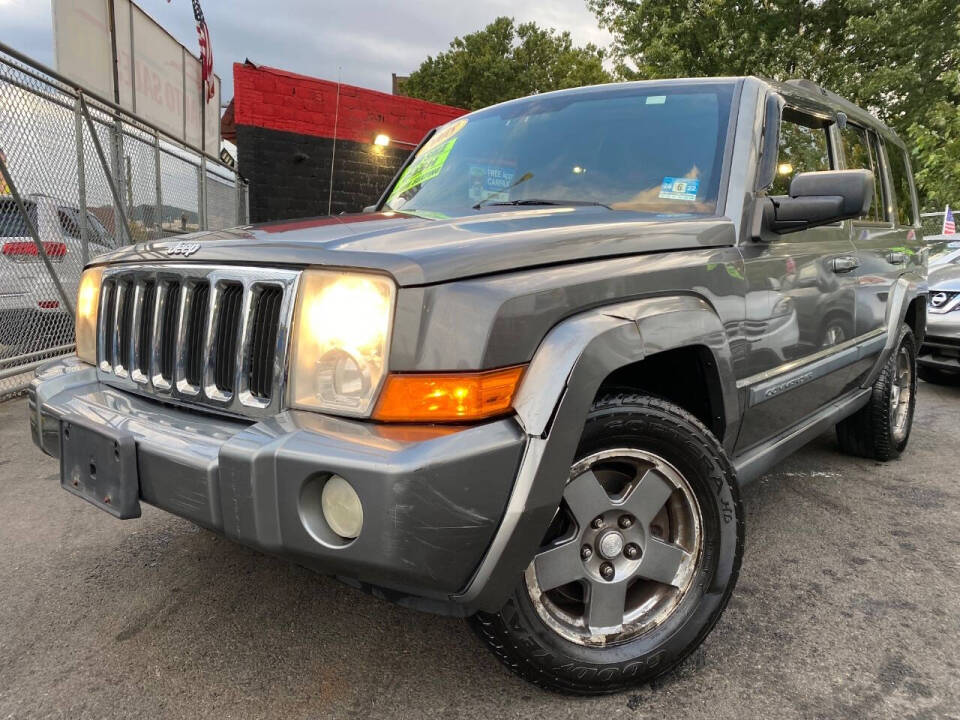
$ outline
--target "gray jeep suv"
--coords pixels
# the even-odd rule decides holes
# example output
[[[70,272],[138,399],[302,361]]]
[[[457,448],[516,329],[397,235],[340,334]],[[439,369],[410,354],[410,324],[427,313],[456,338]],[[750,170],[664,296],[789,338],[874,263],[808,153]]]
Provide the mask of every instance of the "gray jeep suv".
[[[807,82],[775,83],[750,77],[615,84],[533,96],[471,113],[429,134],[370,212],[202,233],[118,250],[87,268],[77,302],[77,357],[42,368],[30,389],[30,420],[36,445],[60,459],[62,487],[119,518],[138,517],[143,502],[405,605],[469,618],[482,640],[514,671],[539,685],[576,694],[613,691],[669,671],[698,645],[715,625],[735,585],[745,539],[739,487],[833,425],[843,451],[878,460],[895,458],[907,445],[915,403],[916,349],[925,331],[926,271],[908,159],[900,139],[868,113]]]

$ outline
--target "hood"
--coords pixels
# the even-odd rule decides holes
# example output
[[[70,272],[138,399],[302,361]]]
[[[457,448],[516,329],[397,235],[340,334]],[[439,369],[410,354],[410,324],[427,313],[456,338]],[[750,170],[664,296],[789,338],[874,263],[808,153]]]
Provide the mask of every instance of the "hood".
[[[960,292],[960,264],[950,263],[944,264],[929,268],[928,275],[928,284],[931,295],[936,291]]]
[[[731,245],[736,241],[733,223],[727,218],[695,219],[654,217],[596,207],[551,207],[476,214],[454,219],[429,219],[397,212],[346,215],[270,223],[217,231],[201,232],[125,247],[97,259],[98,263],[195,261],[199,263],[304,266],[308,265],[379,270],[390,273],[401,286],[422,285],[525,268],[624,255]]]

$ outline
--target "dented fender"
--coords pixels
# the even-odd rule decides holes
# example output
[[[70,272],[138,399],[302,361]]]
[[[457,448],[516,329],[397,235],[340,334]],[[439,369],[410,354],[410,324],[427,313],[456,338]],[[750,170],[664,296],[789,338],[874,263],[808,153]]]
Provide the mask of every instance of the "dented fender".
[[[689,346],[707,346],[715,360],[723,388],[723,412],[727,427],[736,427],[739,413],[731,355],[722,323],[710,304],[697,295],[678,295],[640,299],[599,308],[575,316],[554,327],[540,345],[531,362],[514,404],[519,422],[529,437],[517,478],[497,534],[469,585],[452,599],[474,610],[498,611],[533,556],[558,507],[590,406],[605,379],[614,371],[659,352]]]

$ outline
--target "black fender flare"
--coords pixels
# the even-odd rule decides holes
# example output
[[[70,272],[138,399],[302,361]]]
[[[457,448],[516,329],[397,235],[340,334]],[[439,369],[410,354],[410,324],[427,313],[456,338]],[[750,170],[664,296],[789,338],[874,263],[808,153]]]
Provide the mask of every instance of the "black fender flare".
[[[557,509],[589,408],[602,384],[613,371],[659,352],[690,346],[706,346],[712,354],[721,380],[723,407],[728,441],[732,443],[739,423],[740,408],[732,362],[732,355],[722,321],[711,305],[698,295],[684,294],[640,299],[599,308],[572,317],[554,327],[545,337],[530,364],[514,405],[518,420],[529,438],[508,504],[494,539],[466,589],[450,599],[466,606],[469,613],[478,610],[494,612],[500,608],[535,553]]]

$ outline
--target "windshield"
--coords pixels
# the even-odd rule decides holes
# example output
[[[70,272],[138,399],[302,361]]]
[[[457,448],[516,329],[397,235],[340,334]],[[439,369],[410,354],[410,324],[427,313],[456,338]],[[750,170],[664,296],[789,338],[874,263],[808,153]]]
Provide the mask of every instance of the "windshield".
[[[533,97],[475,113],[442,126],[418,152],[390,192],[385,208],[436,217],[458,216],[503,205],[600,204],[610,208],[665,216],[715,214],[733,89],[733,83],[693,85],[649,85]]]

